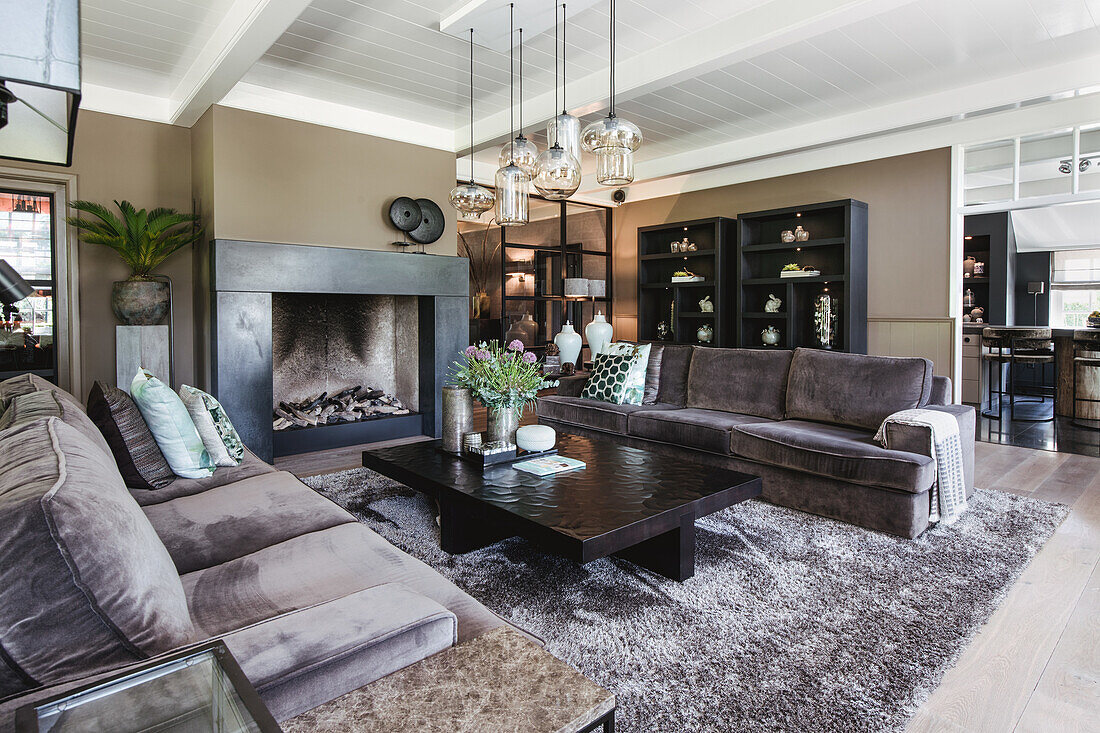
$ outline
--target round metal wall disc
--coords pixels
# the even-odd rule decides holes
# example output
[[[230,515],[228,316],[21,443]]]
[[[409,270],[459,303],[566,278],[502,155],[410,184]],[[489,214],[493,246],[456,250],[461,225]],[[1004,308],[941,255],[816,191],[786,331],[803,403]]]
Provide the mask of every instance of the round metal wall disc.
[[[422,224],[422,215],[421,208],[415,200],[409,197],[403,196],[395,199],[390,206],[389,215],[391,222],[399,231],[410,232]]]
[[[444,232],[445,224],[445,218],[439,206],[429,199],[421,198],[416,200],[421,212],[420,223],[417,227],[409,232],[410,239],[420,244],[429,244],[438,240]]]

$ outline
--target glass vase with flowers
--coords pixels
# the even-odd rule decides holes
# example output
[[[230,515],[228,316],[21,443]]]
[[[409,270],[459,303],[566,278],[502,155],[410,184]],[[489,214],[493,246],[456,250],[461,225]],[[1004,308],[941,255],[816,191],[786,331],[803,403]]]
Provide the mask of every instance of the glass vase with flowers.
[[[455,362],[452,380],[454,384],[468,388],[473,396],[486,407],[488,414],[488,441],[515,443],[515,434],[524,411],[536,398],[538,391],[549,384],[543,379],[537,356],[532,351],[525,351],[522,342],[514,340],[503,347],[496,341],[485,342],[467,347],[459,361]]]

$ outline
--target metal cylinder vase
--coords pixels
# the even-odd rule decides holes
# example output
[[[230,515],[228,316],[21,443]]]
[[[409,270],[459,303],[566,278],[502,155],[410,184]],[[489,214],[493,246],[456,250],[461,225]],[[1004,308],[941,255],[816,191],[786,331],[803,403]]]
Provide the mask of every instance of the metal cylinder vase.
[[[457,454],[462,452],[463,435],[472,431],[472,397],[469,388],[454,386],[445,386],[443,390],[442,405],[442,447],[445,451]]]
[[[504,442],[515,444],[517,430],[520,422],[521,412],[520,408],[512,408],[507,407],[499,409],[489,408],[487,418],[487,441],[492,442]]]

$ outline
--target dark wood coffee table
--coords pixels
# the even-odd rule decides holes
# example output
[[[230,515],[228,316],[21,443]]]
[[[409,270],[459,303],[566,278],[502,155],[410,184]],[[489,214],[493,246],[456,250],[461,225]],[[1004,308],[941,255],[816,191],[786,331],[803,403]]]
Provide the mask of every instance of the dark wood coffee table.
[[[437,450],[441,441],[429,441],[363,452],[363,465],[436,499],[440,508],[441,548],[448,553],[464,553],[512,536],[522,536],[546,550],[582,563],[613,555],[632,561],[666,577],[681,581],[694,575],[695,519],[760,495],[760,477],[691,463],[605,440],[569,435],[559,435],[559,454],[584,461],[587,468],[540,478],[505,465],[484,470]]]

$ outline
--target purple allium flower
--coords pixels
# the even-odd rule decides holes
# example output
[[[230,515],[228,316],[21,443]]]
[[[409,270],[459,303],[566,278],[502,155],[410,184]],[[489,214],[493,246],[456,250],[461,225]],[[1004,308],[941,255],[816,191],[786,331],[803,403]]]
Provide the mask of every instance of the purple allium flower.
[[[519,352],[524,350],[524,344],[519,340],[517,339],[510,342],[507,347],[510,350]]]
[[[477,350],[476,346],[470,345],[463,351],[467,357],[472,357],[476,354]]]
[[[523,361],[529,364],[533,364],[537,361],[537,357],[535,353],[528,351],[523,354]]]
[[[476,351],[476,358],[480,361],[486,361],[491,359],[492,354],[487,350],[481,349]]]

